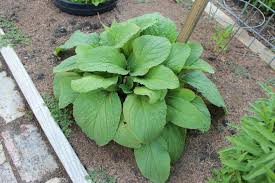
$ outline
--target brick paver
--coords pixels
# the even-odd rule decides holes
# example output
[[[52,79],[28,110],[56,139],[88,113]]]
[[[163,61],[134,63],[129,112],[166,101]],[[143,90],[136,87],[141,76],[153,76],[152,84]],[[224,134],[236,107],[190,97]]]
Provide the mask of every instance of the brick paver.
[[[46,174],[53,173],[58,167],[58,166],[52,155],[48,151],[48,149],[39,132],[37,128],[33,125],[27,124],[29,125],[20,125],[17,130],[15,128],[2,132],[2,136],[4,140],[4,143],[12,160],[12,161],[16,168],[22,180],[27,182],[40,181],[42,177],[48,175]]]
[[[2,117],[6,122],[7,123],[12,121],[24,115],[24,107],[23,100],[17,90],[15,90],[15,82],[9,77],[7,77],[7,73],[4,71],[2,72],[0,72],[0,117]]]
[[[6,159],[2,144],[0,142],[0,182],[3,183],[17,183],[16,179],[14,175],[11,167],[7,161],[6,163]]]
[[[16,89],[16,83],[12,78],[7,76],[7,72],[3,70],[2,65],[0,60],[0,131],[0,183],[46,183],[68,183],[67,179],[61,178],[54,178],[52,177],[59,168],[57,163],[53,156],[49,151],[47,145],[43,139],[38,128],[33,121],[28,124],[22,124],[20,119],[25,113],[24,99]]]
[[[3,148],[2,144],[0,142],[0,165],[2,165],[6,160],[6,159]]]
[[[68,183],[68,181],[66,179],[62,178],[53,178],[49,180],[45,183]]]

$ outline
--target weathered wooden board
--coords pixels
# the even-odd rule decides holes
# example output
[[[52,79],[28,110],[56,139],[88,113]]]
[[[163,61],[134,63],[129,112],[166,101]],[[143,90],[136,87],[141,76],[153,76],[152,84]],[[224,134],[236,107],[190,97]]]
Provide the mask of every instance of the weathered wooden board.
[[[5,47],[0,49],[0,51],[6,63],[24,96],[28,103],[45,134],[57,155],[64,167],[66,171],[73,183],[88,183],[85,177],[86,177],[87,173],[76,154],[61,130],[57,124],[54,120],[49,110],[28,74],[25,69],[19,58],[13,48],[9,47]],[[0,27],[0,35],[5,33]]]

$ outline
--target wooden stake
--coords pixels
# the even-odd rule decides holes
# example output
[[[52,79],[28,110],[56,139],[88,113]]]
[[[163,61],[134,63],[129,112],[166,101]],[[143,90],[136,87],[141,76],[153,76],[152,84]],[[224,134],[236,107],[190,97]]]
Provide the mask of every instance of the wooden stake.
[[[188,15],[186,20],[180,33],[178,39],[179,42],[187,42],[196,26],[206,6],[209,1],[210,0],[196,0],[193,5],[191,10]]]

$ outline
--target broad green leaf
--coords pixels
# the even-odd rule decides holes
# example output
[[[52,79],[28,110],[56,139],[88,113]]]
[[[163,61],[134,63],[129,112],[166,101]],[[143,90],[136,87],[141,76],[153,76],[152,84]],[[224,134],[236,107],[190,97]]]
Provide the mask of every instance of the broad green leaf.
[[[80,45],[91,45],[95,46],[98,45],[99,41],[99,35],[96,33],[84,33],[78,30],[73,33],[68,41],[67,41],[62,45],[55,49],[55,53],[58,55],[61,51],[68,49],[70,49]]]
[[[102,33],[101,31],[99,38],[100,38],[99,43],[100,46],[108,46],[109,44],[108,40],[107,31],[103,31]]]
[[[118,76],[107,78],[102,77],[102,76],[91,74],[88,75],[80,79],[72,81],[71,86],[73,90],[80,93],[84,93],[95,90],[103,88],[104,89],[106,89],[112,85],[117,83],[118,79]]]
[[[151,16],[157,19],[157,23],[156,23],[151,26],[150,26],[141,33],[144,35],[152,35],[156,36],[165,37],[170,40],[171,43],[175,42],[177,38],[178,34],[176,25],[173,21],[168,18],[164,17],[160,14],[159,13],[155,13],[147,16]]]
[[[198,96],[197,95],[193,101],[192,99],[192,104],[206,117],[209,119],[210,119],[210,123],[211,121],[211,115],[208,109],[206,104],[204,102],[202,98]]]
[[[133,45],[133,54],[129,60],[129,64],[131,72],[130,75],[133,76],[141,76],[146,74],[149,70],[151,68],[160,64],[165,61],[168,57],[170,53],[171,45],[169,41],[165,38],[147,35],[146,36],[142,36],[134,40]]]
[[[76,54],[80,54],[83,53],[88,52],[93,49],[94,49],[94,47],[90,45],[79,45],[77,46],[76,47],[75,52]]]
[[[58,66],[54,67],[53,72],[56,73],[71,71],[77,69],[78,69],[76,62],[77,62],[77,56],[72,56],[68,58],[61,62]]]
[[[81,78],[81,76],[75,73],[69,72],[65,72],[63,73],[57,73],[54,78],[54,93],[55,97],[59,99],[59,109],[64,108],[75,101],[76,98],[79,94],[71,89],[71,81],[77,79]]]
[[[198,129],[202,131],[207,131],[210,127],[211,122],[211,118],[208,110],[207,107],[200,98],[195,97],[195,99],[191,100],[193,96],[191,95],[190,94],[190,90],[186,89],[176,89],[178,90],[172,92],[168,92],[167,99],[166,97],[166,102],[168,107],[167,114],[167,120],[170,121],[176,125],[182,127],[182,128],[193,129]]]
[[[128,74],[128,70],[125,70],[126,66],[126,60],[123,54],[120,53],[117,49],[110,47],[104,46],[103,46],[91,49],[87,49],[86,47],[78,47],[76,52],[79,59],[77,60],[78,68],[83,71],[91,72],[100,71],[104,72],[113,73],[124,75]]]
[[[185,100],[190,102],[194,100],[196,98],[196,94],[191,90],[182,88],[183,89],[171,90],[169,91],[169,95],[173,96],[174,95]]]
[[[181,156],[183,152],[185,144],[186,136],[187,131],[186,130],[174,125],[170,123],[166,125],[162,133],[163,140],[164,138],[166,142],[167,142],[169,155],[170,155],[171,161],[173,163],[180,159]]]
[[[114,138],[114,141],[123,146],[136,149],[141,147],[141,145],[142,141],[138,139],[138,138],[132,130],[128,127],[127,123],[123,122],[121,122]]]
[[[123,105],[123,109],[124,119],[130,129],[135,135],[138,139],[139,139],[144,143],[149,143],[154,139],[159,136],[164,127],[166,123],[166,117],[167,107],[164,100],[163,101],[159,101],[153,104],[149,104],[147,97],[143,96],[138,96],[133,94],[127,96]]]
[[[116,48],[121,48],[133,37],[140,31],[140,28],[136,24],[127,22],[122,22],[124,23],[113,23],[111,27],[106,29],[107,34],[107,38],[108,40],[109,46],[113,46]]]
[[[146,14],[138,17],[134,17],[134,18],[128,20],[128,22],[133,23],[137,25],[141,28],[141,32],[142,31],[150,27],[158,22],[158,18],[159,14],[157,13],[152,13],[150,14]]]
[[[201,44],[196,42],[191,42],[187,43],[190,48],[191,48],[191,52],[190,55],[187,60],[185,65],[188,66],[192,65],[194,63],[201,57],[203,52],[203,48]]]
[[[148,88],[152,90],[172,89],[175,89],[179,87],[179,82],[178,77],[174,74],[172,70],[167,67],[161,65],[153,68],[143,77],[135,77],[133,78],[134,82],[136,82],[142,84]]]
[[[140,148],[134,150],[135,158],[138,166],[143,176],[144,176],[154,183],[164,183],[168,180],[170,172],[170,159],[169,154],[167,151],[167,145],[164,139],[160,137],[151,143],[146,145],[144,145]]]
[[[119,97],[117,93],[113,92],[97,91],[92,91],[94,92],[84,93],[80,94],[75,101],[74,104],[73,112],[76,122],[87,136],[92,139],[95,140],[98,145],[105,145],[113,139],[115,135],[120,122],[121,110],[121,102]]]
[[[188,66],[184,66],[184,68],[182,69],[189,70],[198,70],[210,73],[212,74],[216,72],[215,71],[213,67],[205,61],[201,59],[199,59],[192,64]]]
[[[164,65],[168,67],[174,71],[175,73],[179,73],[183,68],[185,64],[186,61],[190,55],[191,51],[191,48],[187,45],[189,44],[179,43],[173,43],[172,46],[171,52],[168,58],[164,63]]]
[[[225,108],[226,107],[222,96],[220,94],[217,88],[213,82],[205,76],[202,72],[198,71],[195,71],[188,73],[183,77],[183,81],[196,89],[210,102],[216,106]]]
[[[167,93],[167,90],[151,90],[145,87],[137,87],[134,89],[134,93],[137,95],[147,96],[149,99],[149,103],[151,104],[155,103],[160,100],[163,100]]]

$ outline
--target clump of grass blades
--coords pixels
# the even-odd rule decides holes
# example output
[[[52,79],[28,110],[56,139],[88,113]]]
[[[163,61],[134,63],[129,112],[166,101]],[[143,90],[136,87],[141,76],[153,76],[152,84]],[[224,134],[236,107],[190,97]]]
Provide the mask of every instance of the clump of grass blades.
[[[0,28],[4,29],[5,35],[0,35],[0,47],[4,47],[10,45],[10,46],[14,46],[20,44],[26,44],[30,43],[31,40],[29,36],[28,36],[20,29],[14,25],[13,20],[9,20],[1,16],[0,17]]]
[[[71,130],[70,128],[74,121],[72,117],[72,111],[67,108],[65,109],[59,109],[58,102],[54,97],[54,96],[48,94],[44,94],[43,97],[45,103],[48,107],[53,117],[58,124],[62,130],[65,136],[68,137],[70,136]]]

